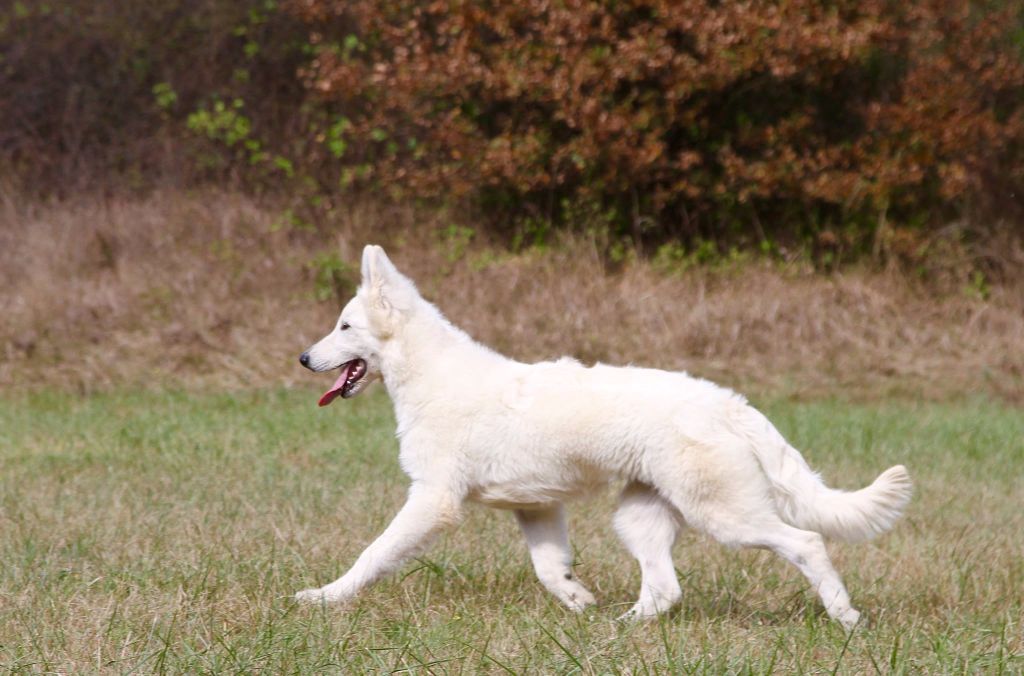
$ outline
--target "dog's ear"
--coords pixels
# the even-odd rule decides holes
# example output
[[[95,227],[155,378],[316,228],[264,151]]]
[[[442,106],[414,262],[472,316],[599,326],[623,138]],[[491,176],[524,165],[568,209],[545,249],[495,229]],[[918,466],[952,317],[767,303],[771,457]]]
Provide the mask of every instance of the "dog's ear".
[[[393,324],[397,318],[396,314],[410,310],[417,294],[413,283],[398,271],[388,258],[383,248],[376,245],[367,245],[363,251],[361,268],[362,284],[361,290],[366,294],[371,321],[379,332],[386,335],[393,331]]]
[[[361,273],[363,284],[369,287],[375,287],[384,286],[390,278],[401,275],[391,262],[382,247],[370,244],[365,246],[362,254]]]

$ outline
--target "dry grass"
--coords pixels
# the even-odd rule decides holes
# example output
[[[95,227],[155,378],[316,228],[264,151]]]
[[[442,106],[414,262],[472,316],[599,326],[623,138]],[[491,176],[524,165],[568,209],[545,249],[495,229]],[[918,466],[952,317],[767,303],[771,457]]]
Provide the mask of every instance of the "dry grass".
[[[295,383],[307,376],[295,365],[295,356],[334,322],[341,299],[315,300],[317,258],[332,254],[355,267],[363,242],[379,241],[451,319],[482,341],[522,359],[542,359],[571,352],[582,359],[682,368],[750,392],[769,391],[811,396],[833,391],[861,397],[897,393],[938,398],[979,391],[1018,401],[1024,394],[1024,287],[1019,281],[985,290],[986,300],[958,279],[928,289],[897,272],[846,272],[825,277],[795,265],[749,264],[671,272],[635,261],[608,273],[591,243],[581,236],[518,255],[500,254],[479,239],[466,248],[443,215],[361,205],[339,206],[333,219],[315,231],[285,224],[281,212],[235,194],[165,192],[132,201],[87,199],[55,204],[23,204],[8,196],[0,211],[0,387],[60,386],[88,392],[125,384],[247,387]],[[340,274],[355,280],[354,267]]]

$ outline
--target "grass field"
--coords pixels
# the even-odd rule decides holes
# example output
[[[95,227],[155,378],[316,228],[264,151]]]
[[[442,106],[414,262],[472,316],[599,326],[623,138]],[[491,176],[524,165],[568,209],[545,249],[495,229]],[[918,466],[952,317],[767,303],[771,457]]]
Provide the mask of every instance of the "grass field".
[[[769,553],[727,551],[698,534],[684,534],[675,553],[685,598],[678,612],[660,622],[621,624],[613,620],[635,600],[640,574],[610,531],[612,494],[570,507],[578,573],[602,603],[580,616],[565,611],[536,582],[511,516],[479,508],[423,557],[343,609],[297,607],[291,593],[335,578],[385,525],[403,500],[405,482],[398,467],[390,408],[379,386],[363,397],[322,411],[315,406],[316,392],[283,389],[225,394],[117,392],[78,398],[64,393],[7,395],[0,404],[0,667],[17,672],[231,672],[602,673],[865,673],[1003,673],[1023,671],[1024,528],[1024,417],[1019,409],[980,400],[945,404],[764,401],[758,403],[833,485],[858,488],[895,461],[908,464],[917,492],[906,517],[891,534],[867,545],[831,545],[836,565],[870,623],[849,636],[829,621],[799,575]]]

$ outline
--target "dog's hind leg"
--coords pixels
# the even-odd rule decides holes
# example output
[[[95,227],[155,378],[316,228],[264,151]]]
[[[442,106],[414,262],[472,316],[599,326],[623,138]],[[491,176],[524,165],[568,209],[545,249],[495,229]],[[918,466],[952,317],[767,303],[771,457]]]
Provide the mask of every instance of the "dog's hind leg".
[[[760,540],[778,554],[799,568],[817,592],[829,616],[836,620],[847,630],[852,630],[859,620],[861,613],[852,607],[849,595],[840,577],[831,562],[822,536],[815,532],[798,529],[783,523],[777,527],[761,535]]]
[[[822,536],[816,532],[798,529],[783,522],[770,506],[766,506],[758,500],[746,501],[741,490],[730,493],[732,504],[705,505],[692,514],[683,513],[688,523],[701,528],[725,545],[770,549],[794,565],[802,572],[819,596],[828,614],[849,631],[858,623],[860,613],[852,607],[848,593],[830,560]]]
[[[571,568],[573,558],[562,506],[558,505],[539,509],[515,509],[516,518],[525,537],[536,573],[542,584],[572,610],[579,611],[595,602],[593,595],[575,579]]]
[[[822,536],[815,532],[798,529],[780,521],[770,524],[742,528],[740,544],[751,547],[769,548],[794,565],[802,572],[819,596],[829,616],[836,620],[847,630],[852,630],[859,620],[860,613],[852,607],[849,595],[841,579],[831,563]]]
[[[650,486],[640,482],[632,482],[626,486],[620,497],[620,504],[614,516],[614,527],[625,546],[640,564],[642,577],[640,594],[637,603],[619,619],[637,619],[653,617],[670,609],[678,603],[682,594],[673,563],[671,551],[679,530],[681,519],[676,509]]]

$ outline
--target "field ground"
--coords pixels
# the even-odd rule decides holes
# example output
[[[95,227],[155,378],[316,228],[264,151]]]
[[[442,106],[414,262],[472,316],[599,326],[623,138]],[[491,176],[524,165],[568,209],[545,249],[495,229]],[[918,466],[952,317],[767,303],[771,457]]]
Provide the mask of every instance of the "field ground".
[[[698,535],[686,534],[677,546],[676,560],[685,595],[681,610],[660,622],[624,626],[613,619],[635,599],[640,575],[609,527],[613,494],[570,507],[579,574],[602,604],[579,616],[563,610],[536,582],[510,516],[479,508],[421,559],[342,609],[310,609],[291,602],[293,591],[335,578],[387,522],[402,500],[405,483],[397,465],[391,414],[383,388],[375,387],[363,397],[318,410],[315,390],[270,388],[222,393],[121,389],[80,397],[61,390],[3,394],[0,414],[0,667],[17,672],[245,672],[588,673],[1003,673],[1024,671],[1024,548],[1021,497],[1024,493],[1024,417],[1017,408],[985,398],[925,404],[895,397],[871,403],[769,399],[757,402],[833,486],[859,488],[889,465],[903,461],[915,479],[916,493],[906,517],[892,533],[866,545],[830,545],[837,567],[870,623],[848,636],[826,617],[799,575],[769,553],[728,551]]]

